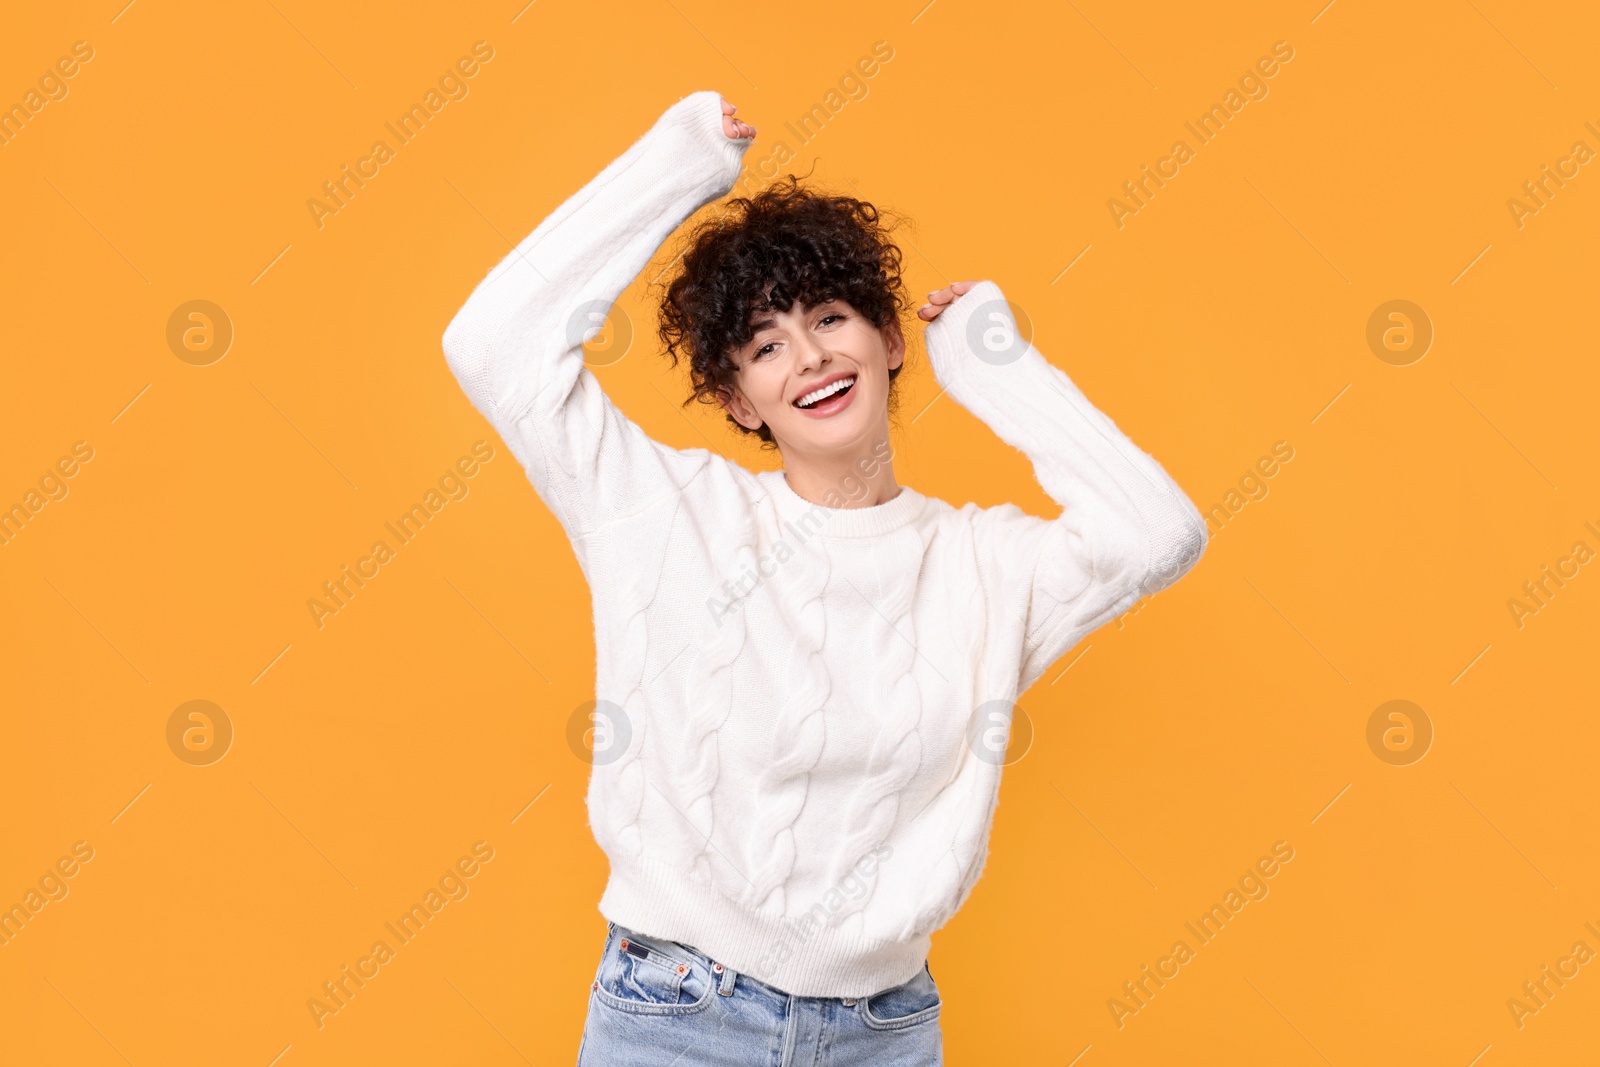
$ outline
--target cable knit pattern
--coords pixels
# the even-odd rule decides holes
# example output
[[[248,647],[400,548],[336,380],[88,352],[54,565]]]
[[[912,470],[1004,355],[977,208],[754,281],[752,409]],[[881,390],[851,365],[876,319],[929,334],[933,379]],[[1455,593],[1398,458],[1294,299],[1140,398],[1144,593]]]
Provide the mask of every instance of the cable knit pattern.
[[[736,899],[747,885],[745,874],[713,853],[713,794],[720,768],[717,732],[734,709],[736,698],[733,669],[746,638],[746,612],[742,609],[728,612],[701,628],[700,642],[690,668],[686,726],[673,776],[667,780],[680,784],[683,812],[696,833],[688,852],[696,877],[717,887],[725,895]],[[755,529],[748,512],[734,513],[724,524],[700,528],[701,537],[715,549],[713,556],[736,573],[756,563]]]
[[[620,675],[626,694],[621,703],[629,737],[625,750],[601,767],[605,789],[592,789],[596,803],[595,831],[608,834],[617,850],[629,856],[641,855],[643,843],[639,822],[645,800],[646,782],[642,757],[650,724],[646,708],[650,697],[645,678],[649,648],[648,612],[661,585],[659,570],[654,575],[642,568],[623,570],[617,586],[617,617],[626,655],[625,673]]]
[[[832,690],[829,668],[821,653],[827,629],[822,599],[830,574],[829,556],[813,544],[800,545],[794,558],[778,566],[794,611],[790,677],[783,679],[779,699],[783,702],[772,734],[771,763],[756,783],[762,805],[754,815],[755,830],[748,853],[766,856],[751,874],[754,885],[745,900],[749,907],[762,908],[774,892],[784,886],[795,866],[797,851],[792,827],[807,798],[810,772],[820,758],[825,740],[824,707]],[[787,895],[777,903],[776,911],[782,915],[787,909]]]
[[[959,756],[954,777],[942,787],[945,794],[956,794],[949,806],[958,825],[948,833],[949,850],[930,865],[932,873],[921,888],[915,908],[897,927],[874,929],[876,935],[908,941],[917,934],[938,929],[957,911],[976,881],[986,857],[977,849],[962,850],[974,822],[986,834],[997,800],[1000,768],[979,758],[969,746]],[[975,582],[967,588],[961,616],[973,620],[967,652],[976,660],[981,657],[986,635],[983,589]],[[992,781],[995,788],[987,806],[975,803],[973,795]],[[971,729],[962,736],[971,745]],[[1015,694],[1010,692],[1000,699],[1014,700]]]
[[[902,790],[921,769],[923,699],[917,675],[916,621],[910,610],[918,590],[931,527],[911,526],[885,538],[881,549],[875,555],[883,581],[883,599],[876,605],[881,614],[881,624],[893,633],[883,646],[889,653],[874,665],[884,681],[882,700],[876,710],[881,719],[880,732],[874,744],[868,774],[851,803],[845,833],[827,882],[837,886],[849,871],[886,841],[901,811]],[[847,898],[830,920],[835,926],[867,905],[879,882],[872,880],[867,891],[854,899]]]
[[[1000,768],[969,754],[950,789],[955,797],[950,804],[956,826],[949,833],[950,849],[929,865],[929,875],[905,921],[892,935],[902,940],[939,928],[955,914],[975,884],[985,858],[986,839],[998,798]]]
[[[1002,770],[995,760],[973,754],[969,729],[984,703],[1014,699],[1086,634],[1192,568],[1206,545],[1205,522],[1179,485],[1029,343],[997,353],[993,342],[1015,328],[998,287],[986,280],[950,303],[924,333],[931,369],[950,398],[1027,458],[1060,514],[1032,516],[1012,505],[955,507],[904,484],[890,500],[866,506],[800,497],[782,471],[752,472],[706,448],[676,449],[656,441],[610,400],[583,358],[582,341],[692,213],[733,190],[748,143],[725,137],[718,94],[706,90],[682,98],[584,187],[556,207],[477,286],[443,333],[444,357],[475,409],[495,427],[568,537],[593,594],[597,695],[621,703],[631,737],[615,757],[593,762],[587,797],[590,823],[611,867],[599,910],[614,923],[695,946],[734,969],[798,996],[863,997],[906,982],[922,968],[934,932],[966,901],[983,868]],[[603,369],[606,376],[655,373],[638,357]],[[685,437],[683,424],[650,401],[649,417]],[[962,417],[944,404],[930,415],[948,434]],[[532,603],[529,608],[565,616],[568,604]],[[822,340],[824,361],[847,359]]]

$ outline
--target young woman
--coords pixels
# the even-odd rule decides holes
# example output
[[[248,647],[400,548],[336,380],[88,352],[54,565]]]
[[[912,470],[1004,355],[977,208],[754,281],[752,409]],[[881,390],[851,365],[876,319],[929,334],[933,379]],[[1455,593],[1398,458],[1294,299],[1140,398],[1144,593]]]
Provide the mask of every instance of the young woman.
[[[699,226],[662,303],[659,332],[673,358],[688,357],[695,396],[722,405],[732,426],[780,452],[785,469],[755,473],[704,448],[677,450],[652,440],[608,399],[582,355],[613,303],[687,217],[732,189],[755,133],[716,92],[685,96],[619,157],[553,213],[480,283],[444,333],[446,359],[474,404],[498,430],[569,537],[593,596],[598,734],[587,795],[592,831],[612,866],[599,909],[608,922],[579,1057],[581,1066],[941,1064],[940,997],[926,961],[931,937],[965,901],[984,866],[1013,701],[1087,634],[1194,566],[1208,540],[1202,516],[1175,482],[1022,337],[996,284],[961,282],[937,291],[919,311],[928,358],[942,390],[1030,459],[1039,482],[1063,511],[1049,520],[1008,505],[955,507],[895,481],[889,419],[906,351],[900,257],[870,204],[781,182]]]

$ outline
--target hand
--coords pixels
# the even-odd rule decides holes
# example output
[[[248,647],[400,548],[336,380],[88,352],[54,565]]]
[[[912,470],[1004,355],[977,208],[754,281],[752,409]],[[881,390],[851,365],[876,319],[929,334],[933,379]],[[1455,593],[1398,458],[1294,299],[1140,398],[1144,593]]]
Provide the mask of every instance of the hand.
[[[963,295],[975,285],[976,281],[962,281],[929,294],[930,303],[923,305],[918,311],[918,316],[926,321],[932,321],[958,296]]]
[[[754,138],[757,132],[756,128],[748,125],[739,120],[732,117],[738,108],[724,99],[721,103],[721,107],[723,115],[723,128],[725,135],[732,139]]]

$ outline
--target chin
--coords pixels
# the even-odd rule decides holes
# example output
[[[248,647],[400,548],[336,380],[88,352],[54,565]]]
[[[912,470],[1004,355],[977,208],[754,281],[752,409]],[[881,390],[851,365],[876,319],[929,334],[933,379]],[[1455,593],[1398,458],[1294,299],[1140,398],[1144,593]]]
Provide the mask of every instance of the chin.
[[[821,421],[805,420],[793,429],[792,439],[798,442],[804,442],[814,447],[827,448],[845,448],[864,438],[868,427],[867,421],[861,418],[858,412],[846,412],[835,418]]]

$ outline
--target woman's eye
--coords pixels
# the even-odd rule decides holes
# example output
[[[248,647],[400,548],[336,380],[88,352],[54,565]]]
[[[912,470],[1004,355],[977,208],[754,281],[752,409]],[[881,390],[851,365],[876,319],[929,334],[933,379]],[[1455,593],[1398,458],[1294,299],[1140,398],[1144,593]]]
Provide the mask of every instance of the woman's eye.
[[[822,318],[819,322],[819,325],[824,324],[833,319],[842,319],[846,316],[840,313],[829,313]]]
[[[767,354],[773,346],[770,343],[763,346],[756,351],[755,358],[759,358]]]

